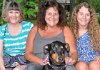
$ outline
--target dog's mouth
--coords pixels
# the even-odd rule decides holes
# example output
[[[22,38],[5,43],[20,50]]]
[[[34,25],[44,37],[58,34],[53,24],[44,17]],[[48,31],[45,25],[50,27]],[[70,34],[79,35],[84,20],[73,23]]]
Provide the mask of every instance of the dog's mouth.
[[[57,65],[61,65],[65,63],[65,55],[64,54],[60,55],[56,53],[53,53],[51,56],[52,59],[54,64]]]

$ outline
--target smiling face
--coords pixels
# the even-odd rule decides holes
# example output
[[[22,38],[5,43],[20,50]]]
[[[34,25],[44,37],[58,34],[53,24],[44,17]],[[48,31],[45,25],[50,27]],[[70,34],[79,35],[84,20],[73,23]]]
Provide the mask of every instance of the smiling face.
[[[90,14],[89,9],[83,6],[83,7],[80,8],[77,14],[77,20],[79,24],[79,27],[85,26],[86,28],[90,20]]]
[[[59,21],[59,15],[58,11],[55,7],[51,7],[46,10],[45,20],[47,24],[47,26],[54,27],[52,26],[56,26]]]
[[[7,15],[9,23],[14,23],[12,24],[19,23],[20,17],[20,12],[16,10],[9,10],[7,14],[8,16]]]

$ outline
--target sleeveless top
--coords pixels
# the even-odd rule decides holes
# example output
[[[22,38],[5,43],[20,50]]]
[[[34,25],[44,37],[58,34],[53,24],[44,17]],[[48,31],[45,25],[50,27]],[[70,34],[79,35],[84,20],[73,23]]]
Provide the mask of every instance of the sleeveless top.
[[[86,62],[87,64],[91,62],[90,61],[94,60],[96,56],[100,56],[100,53],[93,50],[93,47],[90,43],[90,37],[87,31],[86,33],[85,33],[80,37],[78,38],[77,42],[77,46],[78,52],[79,60],[82,61]]]
[[[12,55],[10,56],[15,56],[19,54],[24,54],[25,52],[26,44],[26,40],[29,32],[33,25],[31,22],[22,21],[21,24],[22,24],[22,28],[21,32],[17,35],[15,36],[10,35],[9,31],[8,30],[8,23],[4,25],[0,26],[0,40],[3,40],[4,42],[3,49],[4,49],[3,53],[4,51],[4,55],[7,54]]]
[[[33,53],[37,56],[43,59],[44,57],[45,59],[46,55],[44,55],[43,51],[43,47],[48,44],[53,42],[54,41],[60,41],[64,43],[65,41],[64,36],[64,32],[62,31],[61,33],[56,36],[51,38],[47,38],[41,37],[41,36],[38,31],[36,34],[36,36],[34,42],[34,48]]]

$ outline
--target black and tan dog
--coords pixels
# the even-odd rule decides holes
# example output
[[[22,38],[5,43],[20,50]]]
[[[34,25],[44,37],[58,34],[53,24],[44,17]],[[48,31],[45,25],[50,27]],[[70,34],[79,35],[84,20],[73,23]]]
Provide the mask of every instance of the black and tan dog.
[[[50,64],[49,65],[45,65],[43,68],[43,70],[65,70],[66,67],[64,66],[66,65],[65,62],[65,57],[69,55],[69,45],[67,43],[63,43],[59,41],[55,41],[51,43],[46,45],[45,47],[44,45],[44,53],[49,55],[49,62]]]

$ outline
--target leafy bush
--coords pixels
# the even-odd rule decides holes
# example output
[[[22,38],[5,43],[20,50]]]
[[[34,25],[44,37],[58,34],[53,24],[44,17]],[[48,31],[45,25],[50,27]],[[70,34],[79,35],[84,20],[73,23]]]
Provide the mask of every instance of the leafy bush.
[[[100,24],[100,16],[99,12],[97,16],[98,20],[99,24]]]
[[[26,20],[34,22],[34,19],[36,22],[38,8],[38,0],[33,0],[35,1],[31,0],[15,0],[21,4],[23,12],[25,19]]]

